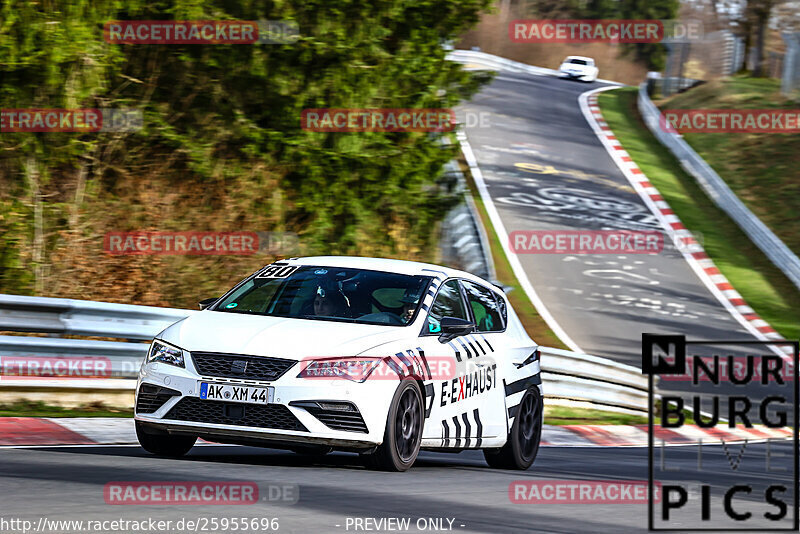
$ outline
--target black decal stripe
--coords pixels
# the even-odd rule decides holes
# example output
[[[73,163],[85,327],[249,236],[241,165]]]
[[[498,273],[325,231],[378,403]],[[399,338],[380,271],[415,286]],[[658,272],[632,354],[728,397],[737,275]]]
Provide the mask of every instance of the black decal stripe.
[[[463,347],[468,359],[472,358],[472,354],[465,344],[463,342],[461,339],[456,339],[457,342]]]
[[[454,424],[455,430],[455,446],[458,447],[461,434],[461,427],[458,421],[458,416],[453,416],[452,419]]]
[[[413,359],[416,368],[418,372],[417,376],[418,376],[424,380],[426,379],[426,367],[422,363],[423,360],[414,350],[410,349],[406,351]]]
[[[472,343],[471,340],[467,339],[467,343],[472,350],[474,352],[476,357],[479,357],[480,355],[478,352],[478,351]]]
[[[404,372],[400,366],[390,357],[385,357],[384,360],[389,367],[396,373],[398,374],[398,377],[403,377],[405,373]]]
[[[408,359],[406,355],[401,352],[395,354],[395,355],[408,369],[410,375],[414,375],[414,371],[413,362]]]
[[[449,446],[449,434],[450,436],[449,428],[448,424],[446,420],[442,420],[443,432],[443,446]]]
[[[461,355],[460,353],[452,342],[448,342],[448,344],[453,350],[455,354],[455,356],[458,362],[461,362],[462,360]]]
[[[406,352],[410,357],[413,364],[414,372],[415,375],[420,377],[424,379],[425,378],[424,373],[424,369],[423,369],[419,359],[413,350],[407,348]]]
[[[425,397],[427,405],[425,409],[425,416],[426,420],[430,416],[435,396],[435,392],[433,384],[425,384]]]
[[[429,289],[427,293],[427,295],[431,296],[431,297],[435,296],[435,292],[433,290]]]
[[[433,376],[429,366],[427,359],[425,356],[423,349],[419,347],[416,348],[417,352],[418,350],[419,355],[423,362],[427,373],[427,377],[432,380]]]
[[[516,406],[509,407],[508,410],[508,415],[509,419],[511,419],[515,417],[519,405],[514,405]]]
[[[480,334],[481,339],[484,341],[492,353],[494,350],[490,343],[489,342],[483,334]]]
[[[471,336],[471,340],[478,346],[483,354],[484,355],[488,354],[487,353],[485,349],[483,347],[479,342],[477,338]]]
[[[422,305],[421,303],[421,308],[425,311],[427,312],[429,308],[429,306],[427,304],[423,303]]]
[[[480,419],[479,413],[479,409],[475,408],[473,411],[474,418],[476,423],[476,427],[477,441],[476,448],[480,448],[482,440],[483,425]]]
[[[519,380],[510,384],[506,384],[504,379],[505,395],[508,396],[524,391],[535,385],[541,384],[540,372]]]
[[[464,422],[465,428],[465,433],[464,431],[465,439],[465,447],[469,447],[471,432],[471,426],[468,418],[468,414],[466,412],[462,414],[462,418]]]

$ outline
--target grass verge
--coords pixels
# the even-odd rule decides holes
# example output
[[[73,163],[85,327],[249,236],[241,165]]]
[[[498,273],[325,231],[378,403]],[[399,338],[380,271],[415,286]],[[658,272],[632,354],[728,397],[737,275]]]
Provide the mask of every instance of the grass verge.
[[[54,418],[63,417],[133,417],[133,409],[129,409],[109,407],[102,403],[94,403],[82,405],[72,408],[68,408],[47,404],[41,401],[18,400],[12,403],[4,404],[0,404],[0,417],[50,417]]]
[[[702,158],[719,174],[742,201],[756,215],[795,253],[800,253],[800,170],[797,151],[797,134],[739,132],[735,133],[687,133],[683,137]],[[753,78],[744,74],[709,82],[660,102],[662,109],[727,109],[792,110],[795,115],[798,103],[780,94],[780,79]]]
[[[604,118],[622,145],[689,230],[702,235],[706,252],[745,300],[760,316],[787,339],[797,339],[800,335],[800,309],[795,304],[800,301],[800,292],[770,260],[754,245],[734,222],[709,199],[693,178],[684,171],[671,153],[657,141],[641,120],[636,104],[637,88],[622,88],[602,93],[598,99]]]
[[[522,324],[530,337],[536,341],[539,345],[569,350],[547,325],[525,293],[516,277],[506,256],[499,238],[494,227],[491,223],[488,213],[468,168],[461,162],[462,171],[465,176],[472,197],[475,203],[480,221],[486,233],[498,280],[503,285],[513,289],[507,293],[508,299],[519,317]]]
[[[544,414],[544,423],[550,425],[627,425],[648,424],[648,418],[644,416],[611,412],[593,409],[575,407],[555,406],[549,406],[545,405]]]

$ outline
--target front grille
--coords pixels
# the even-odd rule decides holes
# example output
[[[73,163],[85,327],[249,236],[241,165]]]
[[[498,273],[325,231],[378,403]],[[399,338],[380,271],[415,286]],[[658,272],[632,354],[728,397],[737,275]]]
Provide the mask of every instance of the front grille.
[[[355,432],[368,433],[367,427],[358,409],[352,403],[324,402],[321,404],[339,404],[343,406],[347,406],[349,411],[339,410],[325,409],[316,402],[304,401],[292,401],[289,405],[296,406],[300,406],[304,408],[329,428],[336,430]]]
[[[142,384],[138,393],[136,405],[136,413],[149,414],[153,413],[163,406],[167,401],[174,396],[181,396],[180,392],[172,389],[150,384]]]
[[[269,357],[203,352],[191,352],[191,356],[198,371],[202,376],[232,378],[267,381],[273,381],[281,376],[297,362],[295,360]],[[241,363],[246,361],[246,366]]]
[[[291,412],[287,406],[280,404],[265,404],[267,405],[235,403],[220,401],[202,400],[196,397],[186,397],[180,400],[163,418],[181,421],[242,426],[308,432],[305,427]]]

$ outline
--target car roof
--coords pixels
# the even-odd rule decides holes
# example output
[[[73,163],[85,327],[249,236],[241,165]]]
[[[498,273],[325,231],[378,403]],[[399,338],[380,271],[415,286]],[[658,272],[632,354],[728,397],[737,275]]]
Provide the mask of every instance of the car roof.
[[[565,61],[571,59],[578,59],[591,61],[593,62],[594,61],[593,58],[585,56],[567,56],[567,57],[565,60]]]
[[[493,286],[494,284],[470,273],[438,265],[426,263],[403,260],[367,257],[345,256],[316,256],[312,257],[299,257],[278,261],[274,263],[287,263],[291,265],[351,268],[381,271],[408,275],[437,276],[444,278],[456,277],[475,281],[484,285]]]

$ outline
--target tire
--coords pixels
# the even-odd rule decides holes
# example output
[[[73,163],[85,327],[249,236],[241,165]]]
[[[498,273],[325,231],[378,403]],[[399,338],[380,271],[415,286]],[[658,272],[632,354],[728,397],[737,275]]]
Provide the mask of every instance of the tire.
[[[534,386],[527,390],[520,402],[514,422],[506,444],[501,449],[484,449],[484,456],[490,467],[500,469],[527,470],[533,463],[537,455],[540,443],[543,420],[543,406],[538,387]]]
[[[395,393],[389,410],[383,442],[374,452],[364,455],[368,465],[373,468],[382,470],[400,472],[408,470],[416,460],[420,447],[424,418],[424,405],[421,391],[417,382],[412,379],[403,379]]]
[[[150,453],[163,457],[176,458],[183,456],[193,447],[197,439],[197,436],[170,435],[166,432],[155,429],[151,427],[147,428],[138,421],[135,421],[136,434],[139,442],[143,449]]]

